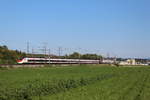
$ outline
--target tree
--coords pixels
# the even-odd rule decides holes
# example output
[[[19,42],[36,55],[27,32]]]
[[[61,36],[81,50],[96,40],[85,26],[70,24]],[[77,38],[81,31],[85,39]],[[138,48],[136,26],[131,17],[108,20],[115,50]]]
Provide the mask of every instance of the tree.
[[[101,55],[93,54],[81,54],[77,52],[74,52],[73,54],[62,56],[64,57],[60,57],[63,58],[76,59],[96,59],[94,60],[98,59],[98,60],[102,59],[102,56]]]
[[[82,54],[82,59],[101,59],[103,57],[96,54],[84,54],[83,56]]]
[[[75,59],[79,59],[81,55],[81,54],[77,52],[73,52],[75,53],[69,55],[69,58]]]
[[[7,46],[3,45],[5,46],[0,46],[0,64],[15,64],[18,58],[19,59],[21,57],[25,57],[26,55],[26,54],[20,51],[16,50],[9,50]]]

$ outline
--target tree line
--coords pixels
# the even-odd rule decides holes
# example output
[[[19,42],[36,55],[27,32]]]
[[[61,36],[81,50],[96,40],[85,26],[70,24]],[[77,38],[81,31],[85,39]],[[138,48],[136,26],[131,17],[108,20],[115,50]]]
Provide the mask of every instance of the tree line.
[[[102,59],[102,56],[101,55],[93,54],[81,54],[77,52],[75,52],[73,53],[68,55],[62,56],[62,58],[71,59],[89,59],[98,60]]]
[[[3,45],[5,46],[0,46],[0,64],[16,64],[18,59],[19,59],[26,56],[26,53],[16,50],[9,50],[7,46]]]
[[[16,50],[12,50],[8,49],[8,48],[5,44],[4,46],[0,46],[0,64],[17,64],[17,60],[25,57],[39,57],[43,58],[44,57],[49,57],[49,56],[50,55],[38,54],[27,54],[24,52],[23,52]],[[93,54],[81,54],[77,52],[74,52],[74,53],[67,55],[61,56],[51,55],[50,57],[52,58],[56,58],[71,59],[91,59],[95,60],[97,59],[101,59],[102,57],[101,55]]]

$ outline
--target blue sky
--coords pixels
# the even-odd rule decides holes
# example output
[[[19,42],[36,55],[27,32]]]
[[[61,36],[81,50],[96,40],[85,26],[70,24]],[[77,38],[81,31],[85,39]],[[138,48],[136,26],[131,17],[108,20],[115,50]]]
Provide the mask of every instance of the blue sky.
[[[105,56],[108,52],[111,56],[126,57],[150,57],[150,5],[150,0],[0,0],[0,45],[6,45],[12,49],[17,49],[25,51],[27,42],[31,42],[30,43],[31,48],[37,48],[42,46],[45,41],[48,47],[52,49],[55,52],[54,48],[62,47],[65,48],[82,48],[81,52],[96,52],[101,53]]]

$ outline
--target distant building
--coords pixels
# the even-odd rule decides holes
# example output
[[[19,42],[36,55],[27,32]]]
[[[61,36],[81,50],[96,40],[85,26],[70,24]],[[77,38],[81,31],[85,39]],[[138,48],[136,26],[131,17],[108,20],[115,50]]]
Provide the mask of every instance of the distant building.
[[[116,64],[116,63],[120,65],[150,65],[150,60],[144,59],[137,59],[139,58],[135,59],[130,58],[128,59],[124,58],[126,59],[122,58],[103,58],[102,63],[105,64]]]
[[[150,65],[150,61],[146,63],[148,64],[149,65]]]
[[[123,65],[137,65],[137,63],[135,59],[128,59],[124,61],[120,61],[120,63],[118,64]]]
[[[128,65],[136,65],[136,60],[134,59],[129,59],[126,61],[130,64]]]
[[[149,63],[146,59],[125,59],[127,60],[119,61],[120,66],[121,65],[150,65],[150,61]]]

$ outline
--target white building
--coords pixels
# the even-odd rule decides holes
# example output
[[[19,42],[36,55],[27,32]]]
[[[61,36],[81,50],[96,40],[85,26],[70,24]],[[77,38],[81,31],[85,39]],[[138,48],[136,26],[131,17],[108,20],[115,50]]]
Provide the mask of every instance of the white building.
[[[128,59],[125,61],[120,61],[120,63],[118,64],[123,65],[137,65],[136,60],[134,59]]]

